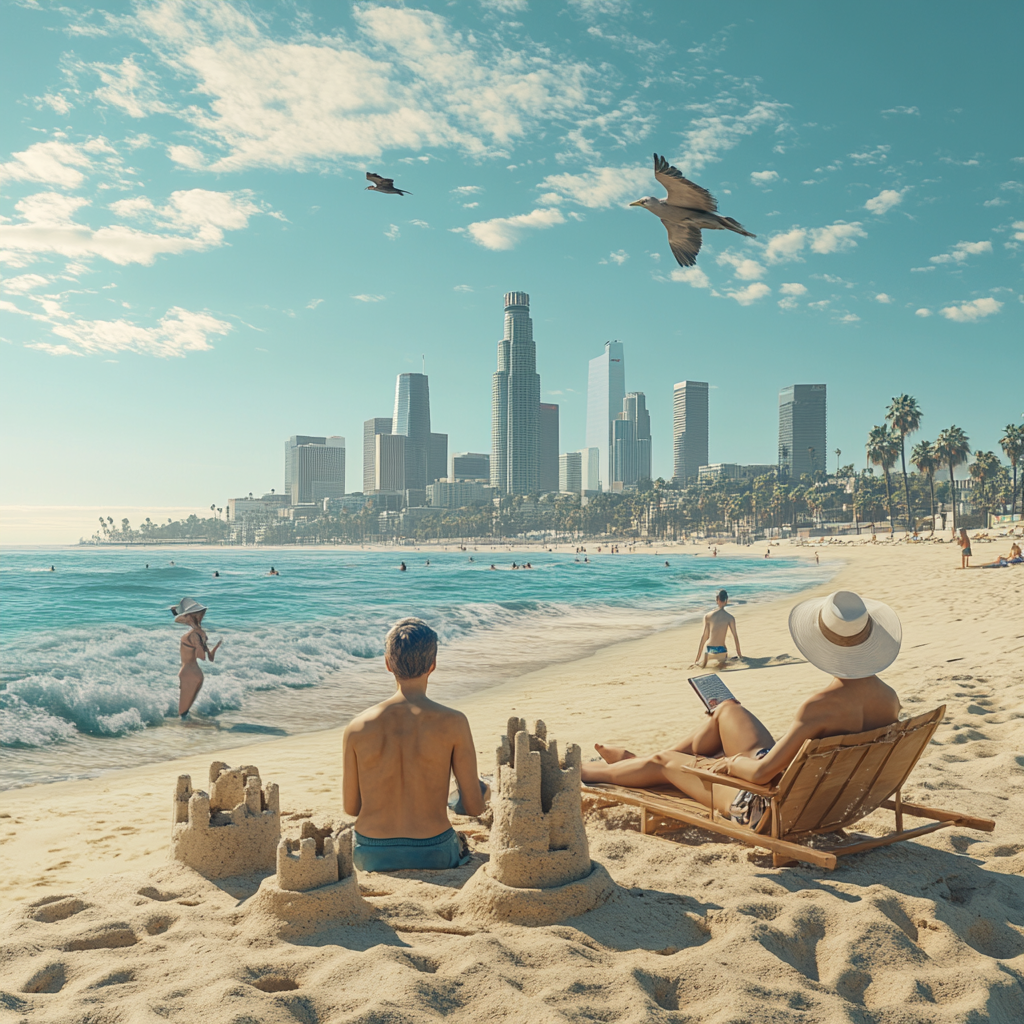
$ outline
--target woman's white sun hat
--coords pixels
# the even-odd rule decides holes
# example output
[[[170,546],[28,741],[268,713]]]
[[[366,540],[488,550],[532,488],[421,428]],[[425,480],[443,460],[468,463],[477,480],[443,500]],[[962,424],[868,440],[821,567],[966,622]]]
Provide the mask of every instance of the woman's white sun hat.
[[[185,597],[175,606],[171,606],[170,610],[175,616],[175,622],[187,624],[184,617],[194,614],[196,614],[207,611],[207,607],[191,598]]]
[[[837,591],[824,598],[814,598],[795,606],[789,616],[790,633],[800,653],[814,666],[839,678],[862,678],[877,674],[895,661],[901,647],[902,629],[898,616],[890,607],[881,602],[864,598],[850,591]]]

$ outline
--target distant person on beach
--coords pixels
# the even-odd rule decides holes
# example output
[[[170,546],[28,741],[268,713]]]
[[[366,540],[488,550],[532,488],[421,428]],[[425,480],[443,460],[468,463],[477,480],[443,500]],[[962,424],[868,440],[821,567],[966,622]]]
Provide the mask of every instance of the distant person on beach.
[[[453,771],[461,794],[454,811],[474,816],[484,813],[486,788],[477,775],[476,747],[465,714],[434,702],[426,694],[429,678],[436,666],[438,635],[421,619],[407,618],[393,624],[385,639],[385,668],[395,676],[396,693],[353,719],[343,732],[343,803],[345,814],[356,816],[352,857],[357,870],[446,869],[466,863],[470,856],[450,824],[447,813],[450,775]]]
[[[648,757],[637,757],[625,749],[595,745],[607,764],[583,763],[582,780],[586,783],[609,783],[630,787],[647,787],[669,783],[706,806],[711,806],[710,790],[702,780],[677,768],[696,766],[764,786],[786,769],[807,739],[850,734],[883,727],[897,722],[901,705],[897,693],[876,675],[893,663],[899,652],[902,639],[900,619],[890,607],[847,591],[836,592],[824,598],[813,598],[796,606],[789,615],[789,631],[800,653],[817,668],[833,676],[827,686],[801,703],[792,724],[777,742],[767,728],[734,698],[718,705],[706,723],[674,747]],[[745,790],[735,794],[724,786],[716,788],[714,809],[740,824],[761,832],[771,822],[769,800]],[[703,758],[717,759],[709,764],[701,764]]]
[[[816,550],[814,553],[816,565],[820,564],[818,551]]]
[[[961,568],[969,568],[969,560],[972,555],[970,539],[965,528],[961,528],[957,542],[961,549]]]
[[[724,667],[729,659],[726,643],[729,631],[732,633],[737,652],[736,659],[743,660],[735,619],[726,609],[729,600],[727,591],[723,589],[716,596],[717,609],[705,615],[703,631],[694,664],[704,668],[711,666],[719,668]]]
[[[208,637],[201,625],[207,607],[190,598],[183,598],[179,604],[170,608],[176,622],[190,626],[190,632],[180,639],[181,668],[179,672],[179,713],[181,720],[185,721],[203,685],[204,677],[197,660],[209,660],[211,665],[222,641],[210,648],[208,644]]]

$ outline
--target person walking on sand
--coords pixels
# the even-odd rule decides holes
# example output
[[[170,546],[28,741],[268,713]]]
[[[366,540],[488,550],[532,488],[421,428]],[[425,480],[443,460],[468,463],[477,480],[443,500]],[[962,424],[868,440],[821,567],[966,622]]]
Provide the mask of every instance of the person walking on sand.
[[[970,539],[965,528],[961,528],[957,542],[961,548],[961,568],[965,569],[969,567],[969,560],[972,554]]]
[[[789,728],[777,742],[764,724],[734,698],[719,703],[707,722],[673,748],[647,757],[638,757],[625,749],[597,744],[596,748],[607,763],[583,763],[583,783],[609,783],[630,787],[647,787],[669,783],[709,808],[713,791],[702,780],[677,768],[695,766],[764,786],[787,768],[806,740],[862,732],[896,723],[901,705],[898,694],[876,675],[894,662],[902,645],[901,621],[891,607],[848,591],[838,591],[824,598],[812,598],[791,609],[788,628],[799,651],[812,665],[834,677],[824,688],[802,702]],[[723,786],[714,793],[714,809],[737,823],[764,832],[771,821],[768,799],[745,790],[735,795]],[[709,764],[700,762],[705,758],[716,759]]]
[[[179,672],[179,702],[178,709],[181,720],[185,722],[203,684],[204,676],[197,660],[209,660],[212,665],[221,640],[211,649],[208,645],[208,636],[200,624],[208,608],[193,599],[185,597],[178,605],[170,607],[175,622],[191,626],[190,631],[180,639],[181,668]]]
[[[743,658],[738,637],[735,618],[725,609],[729,599],[725,589],[719,591],[716,597],[717,608],[704,617],[704,629],[698,646],[698,650],[693,663],[705,669],[712,662],[714,667],[723,668],[729,659],[726,643],[729,631],[732,632],[737,652],[736,656],[739,661]]]
[[[470,855],[447,819],[450,774],[454,772],[460,795],[452,810],[474,816],[484,812],[486,787],[477,774],[476,748],[466,715],[431,700],[426,694],[429,678],[436,667],[438,635],[421,619],[407,618],[394,623],[385,639],[385,668],[395,676],[396,693],[353,719],[343,733],[343,806],[346,814],[355,816],[353,862],[359,871],[387,871],[407,869],[448,869],[467,863]]]

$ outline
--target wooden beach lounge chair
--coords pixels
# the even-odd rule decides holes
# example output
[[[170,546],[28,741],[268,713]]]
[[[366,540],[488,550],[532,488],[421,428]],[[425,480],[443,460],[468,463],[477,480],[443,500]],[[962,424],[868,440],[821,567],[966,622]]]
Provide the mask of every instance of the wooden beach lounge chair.
[[[583,785],[583,793],[597,799],[597,807],[623,803],[641,808],[641,831],[647,836],[677,830],[681,821],[772,852],[775,867],[802,861],[829,869],[836,867],[837,858],[920,836],[948,826],[962,826],[992,832],[996,824],[990,819],[903,802],[899,793],[944,716],[945,705],[933,711],[866,732],[805,741],[794,760],[772,785],[757,785],[697,768],[684,769],[702,781],[711,796],[716,785],[751,791],[770,799],[770,810],[762,818],[756,832],[687,797],[671,785],[641,789],[605,784]],[[853,824],[879,807],[894,811],[896,830],[880,837],[847,831]],[[836,833],[839,841],[834,845],[811,847],[800,841],[828,833]],[[930,819],[930,824],[904,829],[904,815]]]

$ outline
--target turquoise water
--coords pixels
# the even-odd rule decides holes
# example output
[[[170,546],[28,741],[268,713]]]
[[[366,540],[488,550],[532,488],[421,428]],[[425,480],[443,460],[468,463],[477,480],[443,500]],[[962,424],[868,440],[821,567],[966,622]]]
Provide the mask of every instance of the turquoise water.
[[[572,555],[497,551],[368,553],[343,549],[295,551],[128,549],[7,550],[0,557],[0,640],[4,649],[0,684],[0,788],[84,776],[273,736],[332,728],[391,692],[394,684],[382,666],[384,634],[394,619],[413,614],[429,621],[442,637],[432,694],[442,702],[509,679],[548,663],[575,659],[602,646],[692,619],[712,605],[714,591],[725,586],[735,601],[760,601],[800,590],[820,581],[824,570],[791,558],[718,559],[674,552],[664,558],[590,553],[591,564],[577,563]],[[212,642],[224,641],[194,708],[201,721],[183,727],[176,718],[179,637],[185,632],[167,609],[186,595],[210,606],[204,622]],[[508,565],[527,556],[535,569],[511,572]],[[688,648],[679,655],[688,664],[693,652]],[[282,575],[266,575],[272,563]]]

